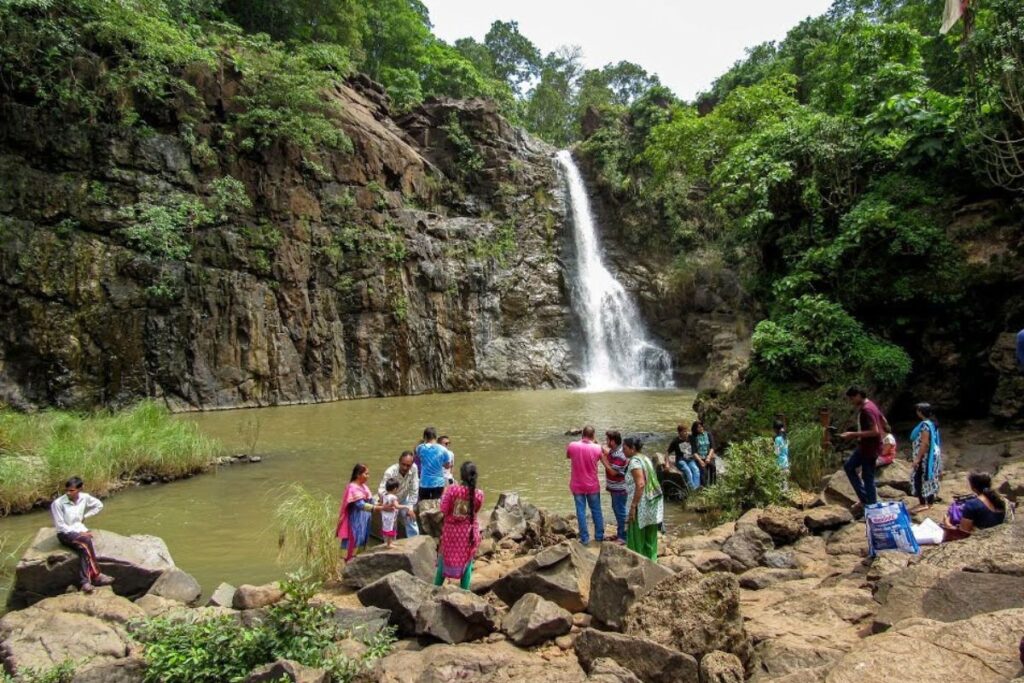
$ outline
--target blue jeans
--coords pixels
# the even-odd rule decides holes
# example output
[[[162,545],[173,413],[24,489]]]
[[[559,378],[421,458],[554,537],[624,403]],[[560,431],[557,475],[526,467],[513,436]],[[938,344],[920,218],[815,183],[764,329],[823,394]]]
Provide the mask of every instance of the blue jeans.
[[[687,479],[691,490],[696,490],[700,488],[701,474],[700,469],[695,460],[687,460],[681,459],[676,461],[677,468]]]
[[[586,545],[590,540],[586,517],[587,508],[589,505],[595,528],[595,538],[598,542],[603,541],[604,531],[604,523],[599,492],[592,494],[573,494],[579,528],[579,541]]]
[[[624,542],[626,541],[626,524],[628,516],[627,509],[628,497],[626,493],[617,494],[610,493],[612,510],[615,516],[617,528],[617,538]]]
[[[863,458],[859,448],[854,450],[844,465],[844,469],[859,501],[865,505],[873,504],[877,502],[875,483],[876,458],[874,454]],[[857,471],[858,467],[862,471],[858,477]]]
[[[405,531],[406,537],[409,538],[419,535],[418,525],[415,517],[411,516],[404,510],[398,510],[398,518],[404,521]],[[407,501],[400,501],[400,504],[407,505]]]

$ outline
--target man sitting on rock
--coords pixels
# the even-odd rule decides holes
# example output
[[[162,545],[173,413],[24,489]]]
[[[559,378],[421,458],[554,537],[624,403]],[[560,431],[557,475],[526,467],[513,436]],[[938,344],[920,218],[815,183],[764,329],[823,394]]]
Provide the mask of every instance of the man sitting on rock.
[[[94,586],[104,586],[113,583],[113,578],[100,572],[98,566],[92,540],[92,534],[84,524],[83,520],[99,513],[103,508],[102,502],[89,494],[82,492],[83,482],[79,476],[69,478],[65,485],[66,493],[55,500],[50,507],[59,542],[70,548],[80,556],[80,587],[83,592],[90,593],[94,590]]]

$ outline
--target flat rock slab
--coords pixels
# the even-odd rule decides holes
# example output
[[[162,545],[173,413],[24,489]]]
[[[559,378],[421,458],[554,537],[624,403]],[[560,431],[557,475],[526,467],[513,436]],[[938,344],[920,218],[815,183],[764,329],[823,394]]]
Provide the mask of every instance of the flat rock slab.
[[[145,594],[163,573],[176,567],[164,541],[158,537],[145,535],[124,536],[108,531],[94,530],[93,541],[100,570],[115,578],[113,592],[133,600]],[[9,603],[11,608],[20,609],[46,598],[63,594],[69,586],[78,584],[79,556],[73,551],[60,544],[53,528],[40,529],[16,566],[14,584]]]
[[[1004,683],[1017,675],[1021,670],[1019,642],[1024,629],[1024,609],[1013,609],[977,615],[966,620],[944,623],[926,619],[909,620],[887,632],[867,638],[856,648],[841,658],[826,677],[827,683],[890,683],[894,681],[913,681],[989,683]]]
[[[645,683],[672,683],[698,680],[698,664],[694,657],[643,638],[592,629],[584,629],[575,642],[575,651],[580,663],[586,671],[593,673],[597,662],[605,658],[610,659],[629,671]]]
[[[396,571],[404,571],[424,581],[432,581],[435,573],[437,558],[435,539],[422,534],[411,538],[398,540],[389,548],[383,545],[372,548],[354,558],[346,565],[343,576],[345,584],[356,589],[360,589]]]
[[[873,631],[880,632],[907,618],[923,617],[942,622],[951,622],[969,618],[982,613],[1014,608],[1024,608],[1024,577],[963,571],[925,565],[916,565],[880,580],[876,598],[881,604],[873,624]]]
[[[440,683],[444,681],[464,681],[476,683],[508,683],[514,681],[542,681],[546,683],[583,683],[588,679],[574,657],[569,656],[547,659],[536,653],[522,650],[507,642],[469,643],[457,645],[438,644],[416,651],[399,651],[379,660],[369,679],[380,683]]]

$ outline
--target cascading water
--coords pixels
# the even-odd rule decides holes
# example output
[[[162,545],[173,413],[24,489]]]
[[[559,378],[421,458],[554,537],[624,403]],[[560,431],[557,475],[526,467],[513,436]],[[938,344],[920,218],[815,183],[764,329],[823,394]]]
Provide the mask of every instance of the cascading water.
[[[580,319],[584,338],[584,376],[586,389],[599,391],[623,388],[667,388],[673,386],[671,358],[667,352],[650,341],[636,305],[630,296],[603,263],[598,245],[594,219],[585,185],[570,152],[564,150],[557,153],[557,159],[564,171],[568,186],[573,220],[576,261],[575,277],[571,285],[572,303]]]

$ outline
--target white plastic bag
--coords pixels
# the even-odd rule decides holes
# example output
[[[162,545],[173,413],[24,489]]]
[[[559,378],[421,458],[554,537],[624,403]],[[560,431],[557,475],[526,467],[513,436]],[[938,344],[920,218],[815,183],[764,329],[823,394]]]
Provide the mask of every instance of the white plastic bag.
[[[941,543],[944,537],[944,532],[941,526],[933,520],[927,517],[922,523],[918,524],[912,525],[912,532],[919,545],[937,545]]]

